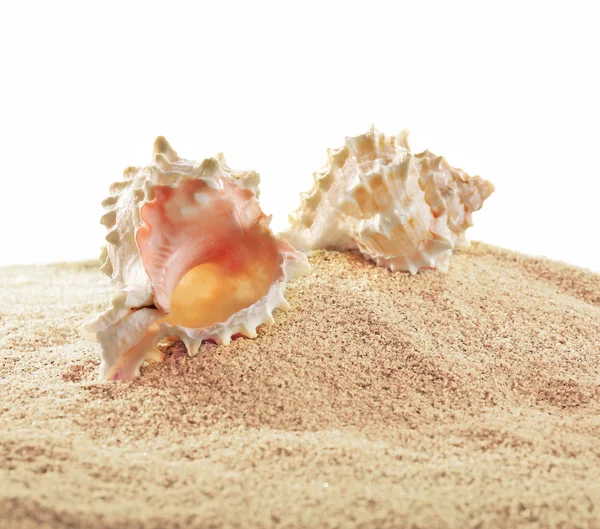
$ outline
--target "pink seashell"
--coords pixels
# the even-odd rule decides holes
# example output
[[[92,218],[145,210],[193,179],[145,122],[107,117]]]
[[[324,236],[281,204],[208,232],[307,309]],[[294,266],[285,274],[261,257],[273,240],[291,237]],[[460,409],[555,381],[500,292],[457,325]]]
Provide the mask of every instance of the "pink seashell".
[[[164,355],[154,346],[164,337],[178,337],[184,342],[190,355],[195,355],[201,342],[207,340],[226,345],[233,336],[241,335],[253,338],[259,325],[273,323],[272,311],[277,308],[285,310],[289,307],[284,297],[287,282],[309,270],[306,257],[270,231],[269,218],[263,214],[257,200],[259,177],[255,171],[241,172],[230,169],[221,155],[197,163],[179,158],[164,138],[160,137],[155,142],[153,163],[147,167],[126,169],[125,180],[111,185],[111,196],[103,202],[108,211],[100,220],[109,230],[101,257],[103,270],[119,290],[111,299],[111,307],[82,329],[100,342],[102,350],[101,377],[114,380],[135,378],[144,360],[161,361]]]

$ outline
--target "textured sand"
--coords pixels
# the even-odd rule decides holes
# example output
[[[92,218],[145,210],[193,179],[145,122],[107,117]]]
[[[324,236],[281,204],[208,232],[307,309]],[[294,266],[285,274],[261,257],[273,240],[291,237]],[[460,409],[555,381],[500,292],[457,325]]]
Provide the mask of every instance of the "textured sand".
[[[352,255],[319,251],[310,258],[315,271],[289,288],[292,312],[277,313],[275,326],[264,328],[256,340],[240,339],[228,346],[204,345],[194,359],[177,350],[164,363],[145,367],[142,378],[129,383],[99,383],[95,380],[98,364],[97,345],[79,340],[74,328],[106,303],[110,289],[93,264],[0,268],[0,529],[59,528],[134,528],[301,527],[379,528],[600,527],[600,275],[475,243],[471,250],[454,256],[449,273],[392,274]]]

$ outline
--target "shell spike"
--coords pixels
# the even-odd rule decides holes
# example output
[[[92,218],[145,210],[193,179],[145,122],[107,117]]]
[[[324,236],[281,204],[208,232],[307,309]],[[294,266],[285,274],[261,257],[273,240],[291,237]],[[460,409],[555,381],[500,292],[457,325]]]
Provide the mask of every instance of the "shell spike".
[[[217,340],[220,345],[230,345],[232,333],[231,332],[227,332],[222,334],[218,335]]]
[[[203,340],[201,339],[196,339],[189,337],[186,333],[182,333],[180,337],[186,347],[187,353],[190,357],[194,357],[198,354],[200,346]]]
[[[290,306],[289,302],[284,298],[282,298],[280,303],[278,306],[279,309],[283,311],[289,311],[291,307]]]
[[[102,201],[102,206],[106,209],[113,207],[117,202],[119,197],[117,196],[119,195],[111,195]]]
[[[162,158],[169,162],[173,162],[177,161],[179,157],[177,153],[171,146],[165,138],[164,136],[158,136],[154,142],[153,155],[153,159],[156,163]]]
[[[134,166],[131,166],[126,168],[123,172],[123,176],[126,180],[131,179],[135,176],[139,168]]]
[[[359,158],[375,151],[376,149],[377,139],[380,133],[373,126],[368,133],[354,137],[346,137],[345,144],[353,155]]]
[[[404,129],[399,133],[395,136],[394,141],[396,145],[408,150],[409,148],[408,141],[409,133],[410,135],[409,129]]]
[[[256,338],[258,335],[256,331],[256,327],[251,324],[247,324],[240,329],[240,333],[249,338]]]
[[[107,213],[102,216],[100,221],[102,225],[103,225],[107,228],[110,229],[115,225],[116,221],[116,219],[117,211],[113,209],[113,210],[108,211]]]
[[[248,171],[248,172],[239,177],[237,181],[237,185],[242,188],[249,189],[259,197],[259,193],[260,176],[258,172],[254,171]]]

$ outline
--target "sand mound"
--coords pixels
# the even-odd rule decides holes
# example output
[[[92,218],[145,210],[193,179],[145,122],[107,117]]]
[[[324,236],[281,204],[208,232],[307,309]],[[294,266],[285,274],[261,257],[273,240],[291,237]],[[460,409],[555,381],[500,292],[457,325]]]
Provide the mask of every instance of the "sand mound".
[[[194,359],[177,350],[164,363],[145,367],[142,378],[129,383],[99,383],[95,380],[98,364],[98,345],[81,341],[73,328],[105,305],[110,289],[94,264],[0,268],[0,525],[1,529],[58,528],[357,527],[600,527],[600,276],[562,264],[533,258],[475,243],[472,249],[452,257],[450,273],[392,274],[352,255],[321,251],[312,255],[313,273],[291,285],[288,295],[293,311],[277,314],[275,326],[263,329],[256,340],[238,339],[229,346],[204,345]]]

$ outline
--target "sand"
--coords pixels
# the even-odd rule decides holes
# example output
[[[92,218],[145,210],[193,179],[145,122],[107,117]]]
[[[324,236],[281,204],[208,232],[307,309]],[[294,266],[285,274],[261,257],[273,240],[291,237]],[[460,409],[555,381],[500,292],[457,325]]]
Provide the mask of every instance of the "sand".
[[[262,329],[257,340],[238,339],[229,346],[204,345],[193,359],[177,347],[164,363],[147,366],[134,382],[98,383],[98,345],[80,340],[74,328],[106,305],[110,290],[96,263],[0,268],[0,529],[59,528],[139,528],[302,527],[377,528],[600,527],[600,274],[475,243],[471,250],[453,256],[449,273],[426,271],[415,276],[380,269],[354,255],[320,251],[310,256],[314,273],[293,283],[287,293],[293,310],[276,314],[276,324]]]

